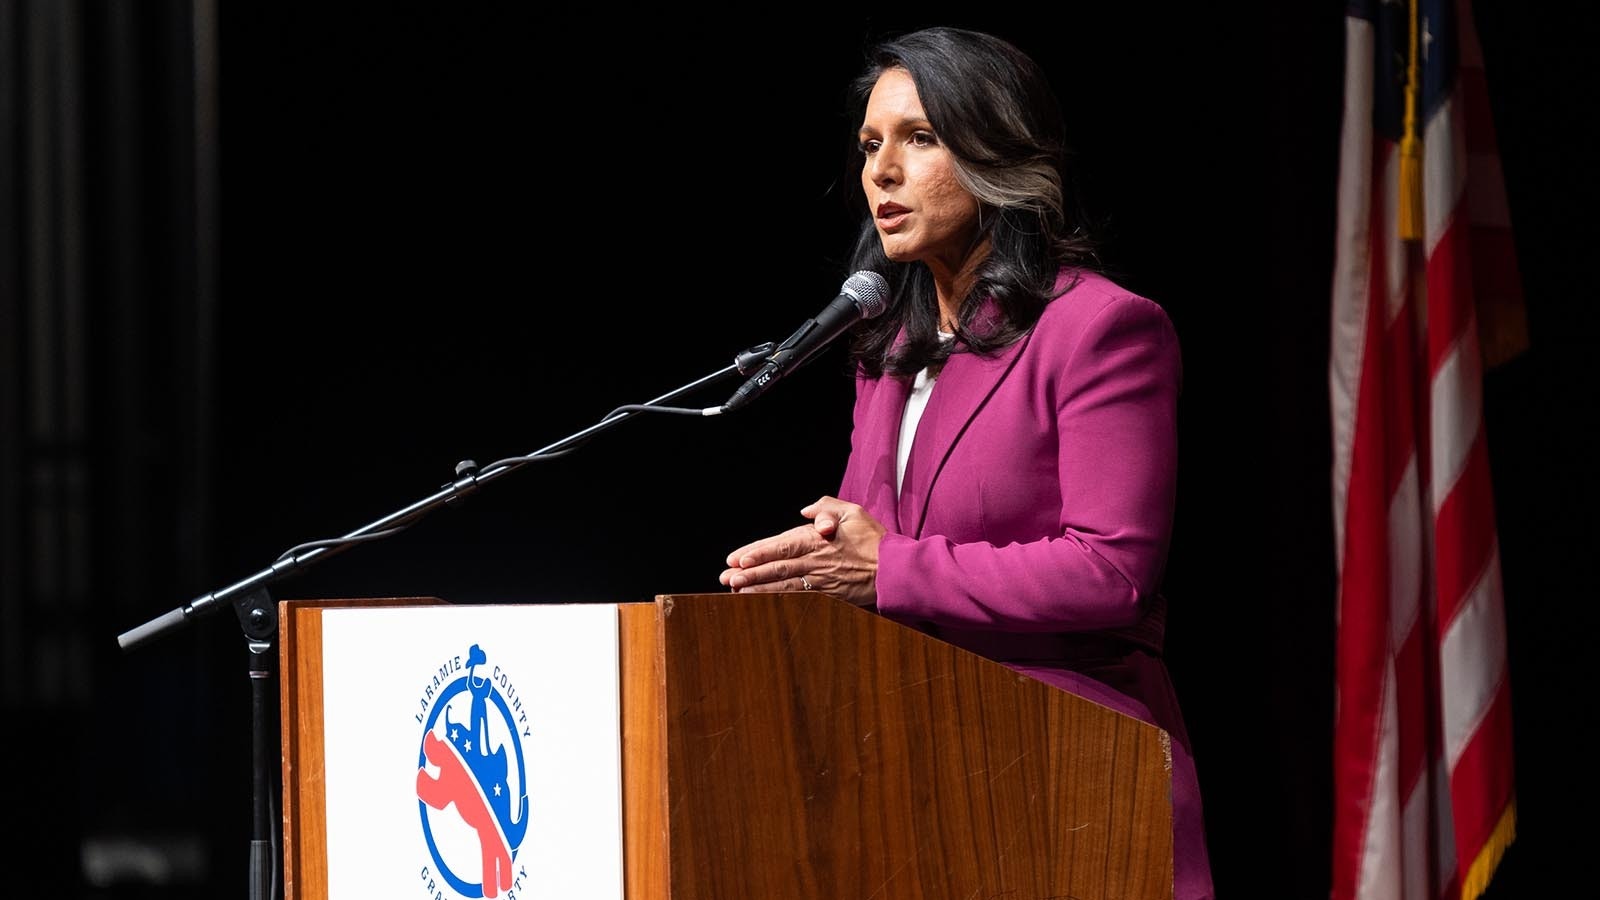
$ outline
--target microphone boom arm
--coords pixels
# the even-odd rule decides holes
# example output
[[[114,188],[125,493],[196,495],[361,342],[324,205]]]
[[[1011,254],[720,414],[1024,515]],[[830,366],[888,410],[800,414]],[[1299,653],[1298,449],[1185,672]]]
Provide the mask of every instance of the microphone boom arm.
[[[283,579],[309,565],[335,555],[360,543],[393,535],[439,507],[465,499],[485,485],[533,461],[562,453],[600,432],[643,411],[677,412],[701,415],[720,414],[720,406],[697,410],[673,408],[665,404],[731,374],[748,374],[772,357],[774,345],[768,341],[737,354],[735,363],[642,404],[620,407],[596,423],[526,455],[499,460],[480,470],[470,459],[456,465],[456,478],[428,496],[337,538],[298,545],[255,573],[226,587],[201,595],[117,636],[120,648],[128,651],[173,631],[190,620],[231,605],[235,599]]]

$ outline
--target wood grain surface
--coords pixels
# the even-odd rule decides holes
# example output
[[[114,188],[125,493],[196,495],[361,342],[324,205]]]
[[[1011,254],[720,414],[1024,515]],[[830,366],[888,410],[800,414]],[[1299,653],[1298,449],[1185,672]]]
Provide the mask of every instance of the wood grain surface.
[[[925,898],[1136,898],[1146,900],[1171,896],[1170,759],[1166,732],[824,595],[824,594],[663,596],[671,882],[672,900],[775,898],[918,900]]]

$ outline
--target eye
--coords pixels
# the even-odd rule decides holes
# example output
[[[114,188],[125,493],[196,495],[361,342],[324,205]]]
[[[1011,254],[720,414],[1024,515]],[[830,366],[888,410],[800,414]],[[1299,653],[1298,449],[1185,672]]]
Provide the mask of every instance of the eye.
[[[861,153],[869,156],[876,152],[881,146],[881,142],[876,140],[864,139],[859,142],[858,148]]]
[[[910,142],[913,146],[922,147],[932,147],[938,145],[938,139],[931,131],[918,131],[912,133]]]

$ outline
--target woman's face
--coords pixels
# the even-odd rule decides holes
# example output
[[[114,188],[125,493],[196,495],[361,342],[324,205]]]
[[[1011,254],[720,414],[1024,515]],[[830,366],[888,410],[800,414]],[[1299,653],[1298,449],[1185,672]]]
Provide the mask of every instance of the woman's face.
[[[887,69],[877,81],[869,97],[859,135],[863,155],[862,186],[886,255],[895,262],[923,261],[931,267],[953,273],[961,270],[974,245],[980,204],[957,180],[951,155],[936,136],[927,120],[911,76],[905,69]]]

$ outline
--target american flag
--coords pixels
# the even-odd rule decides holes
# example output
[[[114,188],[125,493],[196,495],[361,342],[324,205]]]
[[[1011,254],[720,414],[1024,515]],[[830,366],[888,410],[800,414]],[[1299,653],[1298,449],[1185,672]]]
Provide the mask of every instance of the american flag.
[[[1522,309],[1507,210],[1470,5],[1456,0],[1371,0],[1347,5],[1345,79],[1330,364],[1338,570],[1332,898],[1472,899],[1483,893],[1515,833],[1515,813],[1509,676],[1498,542],[1482,406],[1483,347],[1503,348],[1480,337],[1480,309]]]

